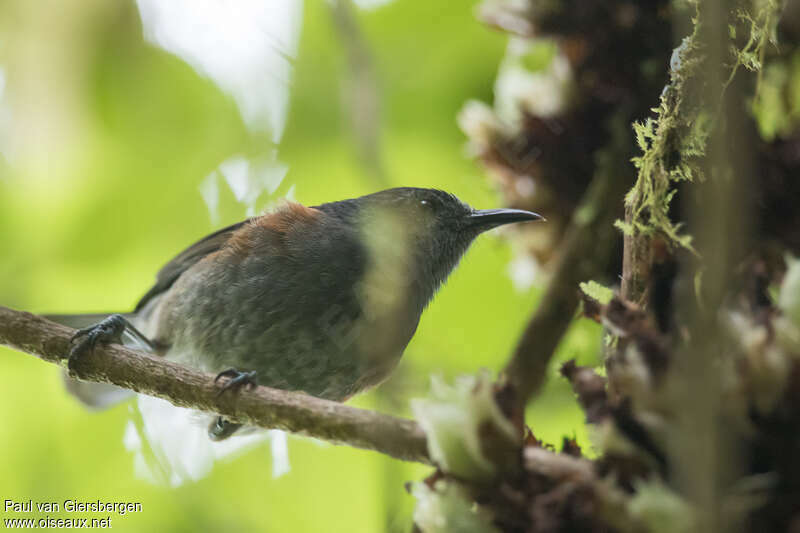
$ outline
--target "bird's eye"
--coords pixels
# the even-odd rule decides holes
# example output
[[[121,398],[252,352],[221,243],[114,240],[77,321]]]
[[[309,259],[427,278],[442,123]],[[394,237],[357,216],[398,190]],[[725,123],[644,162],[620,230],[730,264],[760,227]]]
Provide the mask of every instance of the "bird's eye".
[[[426,206],[428,205],[428,201],[426,200],[421,200],[420,204]]]

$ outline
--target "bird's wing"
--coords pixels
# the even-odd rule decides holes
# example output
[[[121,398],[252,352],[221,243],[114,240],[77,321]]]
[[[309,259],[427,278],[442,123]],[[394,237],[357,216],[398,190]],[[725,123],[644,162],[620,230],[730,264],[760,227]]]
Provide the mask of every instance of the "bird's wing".
[[[235,231],[252,219],[248,219],[219,230],[207,236],[184,250],[168,263],[158,272],[155,284],[138,302],[134,312],[139,312],[151,300],[158,295],[169,289],[180,276],[184,272],[207,255],[221,249]]]

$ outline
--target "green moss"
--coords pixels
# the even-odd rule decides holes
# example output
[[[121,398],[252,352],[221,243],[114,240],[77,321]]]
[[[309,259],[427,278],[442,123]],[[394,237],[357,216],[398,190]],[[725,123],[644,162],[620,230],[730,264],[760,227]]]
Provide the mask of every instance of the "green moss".
[[[785,136],[791,133],[800,120],[800,51],[796,51],[787,57],[782,56],[773,58],[765,64],[762,78],[757,97],[753,100],[752,111],[756,119],[761,137],[768,141]]]
[[[626,197],[626,203],[633,213],[632,219],[625,222],[618,221],[616,227],[626,234],[664,235],[670,243],[693,251],[691,236],[683,232],[680,223],[673,222],[668,214],[678,183],[704,179],[702,164],[709,135],[718,124],[718,107],[716,102],[706,102],[702,96],[704,84],[715,65],[709,65],[704,42],[706,37],[699,9],[693,18],[694,30],[673,53],[671,61],[671,80],[662,94],[658,107],[653,109],[655,116],[633,125],[634,131],[641,155],[632,159],[638,170],[637,181]],[[727,73],[720,89],[720,97],[733,80],[740,67],[761,73],[766,46],[776,43],[775,32],[780,6],[777,0],[764,0],[755,4],[736,8],[727,34],[730,64],[724,66]],[[738,42],[737,35],[748,35],[744,44]]]
[[[580,289],[589,297],[604,305],[608,304],[614,296],[613,292],[610,288],[606,287],[595,281],[589,281],[580,283]]]

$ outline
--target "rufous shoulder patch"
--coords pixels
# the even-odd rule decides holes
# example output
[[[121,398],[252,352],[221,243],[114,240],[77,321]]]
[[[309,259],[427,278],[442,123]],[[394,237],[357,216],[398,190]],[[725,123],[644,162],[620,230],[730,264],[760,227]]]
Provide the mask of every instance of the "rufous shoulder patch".
[[[232,234],[226,245],[234,254],[245,254],[260,244],[268,243],[280,249],[285,248],[288,236],[297,229],[316,223],[322,215],[322,211],[293,202],[288,202],[275,210],[253,219]]]

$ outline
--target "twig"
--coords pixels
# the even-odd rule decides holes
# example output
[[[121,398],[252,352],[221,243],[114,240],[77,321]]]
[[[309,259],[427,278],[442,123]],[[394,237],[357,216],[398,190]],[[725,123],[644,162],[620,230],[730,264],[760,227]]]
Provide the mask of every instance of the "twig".
[[[634,225],[634,213],[637,201],[633,200],[625,208],[625,222],[633,229],[633,233],[624,235],[623,265],[620,295],[624,300],[641,305],[645,303],[646,290],[649,279],[649,272],[652,261],[650,245],[650,237],[641,233]]]
[[[219,388],[213,384],[213,376],[116,345],[98,346],[93,354],[88,354],[78,362],[75,369],[81,380],[113,384],[140,393],[165,399],[176,405],[219,414],[243,424],[269,429],[279,429],[336,443],[380,452],[398,459],[430,464],[425,435],[416,422],[305,395],[261,386],[251,390],[242,389],[233,394],[218,394]],[[43,360],[65,366],[72,330],[38,316],[0,306],[0,344],[31,354]]]
[[[368,44],[359,26],[352,0],[334,0],[331,4],[331,13],[335,28],[343,46],[347,62],[347,72],[344,79],[343,97],[349,116],[359,157],[365,169],[371,177],[380,182],[387,182],[386,174],[381,156],[380,136],[381,95],[374,64]]]
[[[505,371],[508,381],[516,392],[518,405],[524,405],[540,388],[544,380],[546,369],[574,315],[579,301],[578,284],[602,274],[611,259],[617,234],[613,224],[622,206],[622,199],[629,185],[630,170],[626,166],[625,148],[627,140],[624,124],[610,123],[612,138],[609,147],[598,154],[598,170],[580,205],[574,212],[555,271],[540,304],[527,326]]]

